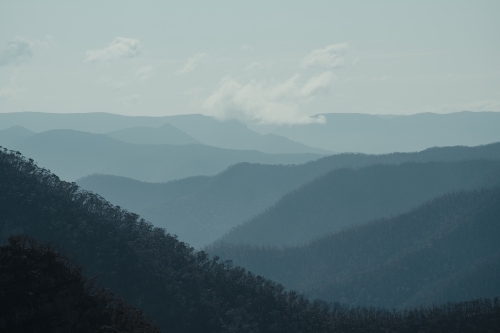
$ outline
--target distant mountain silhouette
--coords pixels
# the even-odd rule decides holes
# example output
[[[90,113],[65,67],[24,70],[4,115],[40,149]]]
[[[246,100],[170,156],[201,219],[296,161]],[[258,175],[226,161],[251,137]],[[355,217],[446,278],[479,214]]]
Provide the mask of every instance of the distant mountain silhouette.
[[[284,137],[273,134],[262,135],[249,129],[245,124],[235,120],[230,120],[222,122],[214,118],[201,115],[184,115],[180,116],[170,116],[165,120],[202,142],[212,146],[230,149],[234,149],[257,150],[269,153],[305,153],[332,154],[329,150],[313,148],[303,144],[288,139]]]
[[[456,161],[472,159],[500,159],[500,143],[485,146],[473,147],[455,147],[433,148],[417,153],[404,153],[381,155],[343,154],[330,156],[300,165],[289,166],[240,163],[213,177],[192,177],[163,184],[146,183],[120,177],[101,175],[92,175],[78,180],[77,183],[84,188],[100,194],[115,204],[140,214],[158,226],[165,227],[196,248],[206,245],[220,237],[232,228],[245,222],[269,208],[287,193],[333,170],[346,167],[355,168],[376,164],[396,164],[412,161],[426,162],[431,161]]]
[[[70,130],[53,130],[33,135],[20,144],[7,148],[21,151],[25,155],[38,161],[41,166],[51,169],[64,179],[71,181],[93,173],[102,173],[118,175],[146,181],[159,182],[199,175],[211,175],[219,173],[230,165],[240,162],[252,162],[270,164],[288,164],[303,163],[320,157],[320,155],[308,154],[267,154],[255,151],[240,151],[217,148],[203,145],[148,145],[128,144],[101,134],[94,134]]]
[[[305,244],[319,237],[376,219],[400,214],[433,198],[449,192],[464,189],[473,189],[500,184],[500,161],[466,161],[453,163],[407,163],[396,166],[381,165],[368,167],[357,170],[347,169],[335,170],[288,194],[266,211],[240,226],[237,227],[221,238],[221,242],[267,246],[289,246]]]
[[[383,116],[363,114],[348,114],[338,113],[324,114],[326,124],[312,124],[289,126],[281,126],[275,129],[274,133],[311,146],[338,152],[388,153],[397,151],[404,152],[419,151],[426,148],[437,146],[463,145],[472,146],[500,141],[500,112],[459,112],[447,114],[423,113],[405,116]]]
[[[240,245],[220,244],[208,249],[209,254],[214,254],[263,276],[283,283],[287,288],[296,289],[310,296],[359,306],[408,307],[442,303],[480,297],[490,297],[500,294],[500,243],[497,238],[500,233],[500,186],[492,189],[452,193],[431,201],[411,211],[392,218],[379,220],[322,238],[305,246],[282,249]]]
[[[29,130],[21,126],[14,126],[0,131],[0,146],[7,147],[11,147],[16,146],[23,142],[36,133]]]
[[[274,134],[263,135],[251,130],[244,124],[236,120],[226,121],[219,121],[214,118],[198,114],[160,117],[128,116],[104,113],[57,114],[51,113],[20,112],[16,113],[0,113],[0,130],[6,128],[17,125],[23,126],[37,132],[59,129],[68,129],[103,134],[123,130],[134,127],[148,127],[155,128],[167,123],[172,125],[204,144],[221,148],[241,150],[256,150],[267,153],[311,153],[327,155],[333,153],[328,150],[311,147]],[[127,133],[133,137],[127,142],[138,143],[156,143],[160,136],[162,141],[167,138],[163,134],[150,134],[142,136],[140,140],[137,134]],[[126,132],[119,134],[122,140]]]
[[[328,154],[332,152],[358,152],[376,154],[397,152],[413,152],[436,146],[453,146],[460,145],[473,146],[500,141],[500,112],[464,112],[446,114],[424,113],[401,116],[385,116],[379,115],[338,113],[324,114],[326,124],[309,124],[278,126],[268,135],[262,135],[250,129],[245,125],[235,120],[220,122],[213,118],[199,114],[157,117],[127,116],[105,113],[62,114],[29,112],[7,113],[0,113],[0,130],[17,125],[39,132],[55,129],[70,129],[102,134],[137,126],[157,127],[168,122],[204,144],[223,148],[259,150],[270,153],[313,153]]]
[[[115,131],[106,134],[111,137],[127,143],[144,144],[166,144],[175,145],[196,144],[200,144],[202,143],[172,125],[167,123],[157,128],[151,127],[133,127]]]

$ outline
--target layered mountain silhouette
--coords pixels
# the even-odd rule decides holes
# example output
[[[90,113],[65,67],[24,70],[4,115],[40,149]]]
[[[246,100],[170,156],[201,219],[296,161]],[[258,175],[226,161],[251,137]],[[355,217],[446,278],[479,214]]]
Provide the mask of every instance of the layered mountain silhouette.
[[[209,249],[209,251],[266,277],[283,283],[288,288],[300,290],[310,296],[355,305],[381,306],[386,308],[399,307],[408,307],[443,303],[500,294],[500,243],[497,238],[500,231],[500,186],[489,189],[451,193],[430,201],[406,213],[390,218],[378,220],[324,237],[304,246],[281,249],[265,247],[219,244]]]
[[[170,116],[166,120],[173,125],[189,134],[201,142],[212,146],[230,149],[244,149],[257,150],[269,153],[306,153],[331,154],[331,151],[324,149],[313,148],[302,143],[297,142],[275,134],[270,134],[262,135],[249,129],[245,124],[235,120],[230,120],[222,122],[210,117],[199,115],[185,115],[181,116]]]
[[[429,149],[418,153],[403,153],[383,155],[345,154],[329,156],[318,160],[295,166],[250,164],[246,163],[238,164],[215,176],[209,177],[192,177],[162,184],[147,183],[121,177],[106,175],[93,175],[80,179],[76,182],[84,188],[100,194],[115,204],[140,214],[158,226],[164,227],[178,235],[180,239],[196,247],[207,245],[220,237],[232,228],[244,223],[268,209],[287,193],[333,170],[341,168],[358,168],[375,164],[397,164],[413,161],[425,162],[432,161],[456,161],[472,159],[500,159],[500,143],[476,147],[450,147]]]
[[[287,153],[294,154],[299,153],[332,154],[329,150],[315,148],[274,134],[263,135],[251,130],[244,124],[238,121],[219,121],[212,117],[201,115],[188,115],[157,117],[126,116],[104,113],[59,114],[28,112],[20,112],[16,113],[0,113],[0,130],[15,126],[22,126],[37,132],[59,129],[68,129],[86,132],[104,134],[108,133],[112,136],[129,143],[146,143],[151,144],[166,143],[170,144],[200,143],[221,148],[241,150],[256,150],[267,153]],[[200,142],[187,142],[193,140],[187,138],[185,134]]]
[[[21,126],[14,126],[6,129],[0,130],[0,146],[9,147],[15,147],[25,141],[30,137],[36,134],[36,133],[25,128]]]
[[[500,161],[466,161],[453,163],[407,163],[395,166],[380,165],[363,168],[358,170],[346,169],[335,170],[286,195],[271,208],[242,225],[237,227],[221,238],[221,242],[267,246],[287,246],[302,245],[322,236],[377,219],[397,215],[409,210],[433,198],[452,191],[481,188],[500,184]]]
[[[447,114],[423,113],[405,116],[385,116],[362,114],[346,114],[338,113],[324,114],[326,122],[322,124],[313,124],[289,126],[280,126],[271,132],[314,147],[339,152],[388,153],[399,151],[404,152],[419,151],[430,147],[439,146],[462,145],[472,146],[491,143],[500,141],[500,112],[458,112]]]
[[[196,114],[160,117],[126,116],[104,113],[61,114],[26,112],[0,114],[0,130],[19,125],[36,132],[41,132],[54,129],[69,129],[102,134],[133,127],[148,127],[157,128],[167,122],[204,144],[223,148],[259,150],[270,153],[328,153],[357,152],[376,154],[398,152],[414,152],[437,146],[454,146],[458,145],[475,146],[500,141],[500,112],[463,112],[446,114],[425,113],[403,116],[388,116],[361,114],[345,114],[341,113],[323,114],[326,120],[324,124],[307,124],[264,127],[257,133],[240,122],[233,120],[221,122],[211,117]]]
[[[123,142],[102,134],[95,134],[71,130],[52,130],[33,135],[21,143],[7,148],[21,151],[25,155],[38,161],[41,166],[51,169],[65,180],[73,181],[84,176],[95,173],[102,173],[128,177],[144,181],[159,182],[199,175],[211,175],[219,173],[230,165],[240,162],[249,162],[269,164],[291,164],[302,163],[316,159],[322,155],[308,154],[267,154],[256,151],[241,151],[217,148],[204,145],[172,145],[132,144]]]
[[[87,276],[98,276],[98,282],[120,295],[127,301],[145,311],[164,332],[336,332],[340,331],[363,332],[406,331],[411,332],[457,330],[461,332],[496,331],[500,316],[500,300],[496,299],[476,300],[408,311],[389,311],[380,309],[352,307],[318,301],[311,302],[296,292],[288,292],[280,285],[239,268],[232,268],[229,263],[211,259],[203,252],[197,252],[161,229],[155,228],[137,216],[112,205],[99,196],[82,190],[75,184],[62,181],[55,175],[22,157],[20,153],[0,149],[0,233],[3,239],[14,233],[30,234],[38,239],[55,243],[84,266]],[[47,271],[39,270],[40,260],[33,260],[32,252],[25,255],[7,257],[19,268],[22,263],[27,274],[15,280],[19,283],[16,288],[28,287],[31,282],[24,277],[43,278]],[[52,275],[50,280],[42,281],[55,292],[66,287],[64,297],[55,298],[60,307],[62,299],[67,304],[75,304],[73,289],[61,285],[61,275]],[[478,212],[490,212],[491,205],[488,200],[478,207]],[[65,270],[60,260],[48,268]],[[9,265],[2,265],[0,272],[10,274]],[[10,242],[20,252],[27,250]],[[121,320],[131,318],[126,315],[117,318]],[[479,232],[496,231],[479,228]],[[39,311],[38,302],[33,309]],[[2,279],[1,284],[10,280]],[[141,330],[137,326],[133,331]]]
[[[151,127],[132,127],[107,133],[108,136],[128,143],[143,144],[165,144],[176,145],[197,144],[201,144],[201,142],[175,127],[167,123],[157,128]]]

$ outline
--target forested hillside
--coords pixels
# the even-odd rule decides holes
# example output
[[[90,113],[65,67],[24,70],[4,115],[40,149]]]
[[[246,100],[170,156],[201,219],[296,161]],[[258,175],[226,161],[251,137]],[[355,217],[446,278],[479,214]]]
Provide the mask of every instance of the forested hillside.
[[[433,198],[451,191],[486,187],[500,184],[500,162],[479,160],[448,163],[431,162],[427,163],[406,163],[399,165],[377,165],[356,170],[348,169],[338,169],[288,194],[268,210],[226,234],[220,241],[227,243],[266,246],[289,246],[305,244],[319,237],[380,218],[401,214]]]
[[[206,245],[220,237],[232,228],[249,220],[274,204],[285,194],[333,170],[344,167],[356,168],[376,164],[396,164],[412,161],[426,162],[431,161],[456,161],[472,159],[500,159],[500,143],[485,146],[471,147],[455,147],[433,148],[417,153],[402,153],[383,155],[343,154],[330,156],[300,165],[269,165],[240,163],[213,177],[192,177],[161,184],[146,183],[120,177],[101,175],[92,175],[76,181],[83,188],[100,194],[115,204],[137,213],[146,218],[157,226],[166,228],[194,247]]]
[[[311,302],[294,292],[286,292],[282,286],[238,268],[231,268],[231,264],[209,259],[205,253],[195,251],[161,229],[155,228],[137,216],[113,206],[97,195],[80,190],[74,183],[67,183],[14,152],[0,151],[0,228],[3,239],[13,233],[31,234],[44,241],[53,241],[84,265],[87,276],[98,275],[98,284],[109,287],[133,305],[145,311],[164,332],[336,332],[340,331],[365,332],[403,331],[407,332],[444,331],[476,332],[480,330],[496,330],[500,323],[500,303],[499,299],[481,300],[402,312],[348,307],[338,304],[330,305],[319,301]]]
[[[139,311],[126,304],[123,300],[104,289],[95,288],[92,280],[85,279],[82,275],[82,268],[69,258],[63,256],[49,246],[37,243],[34,239],[25,237],[11,236],[8,240],[8,245],[0,246],[0,331],[12,333],[44,332],[59,333],[79,333],[94,332],[111,333],[115,332],[132,333],[136,332],[151,333],[160,333],[159,329],[151,324],[149,320]]]
[[[129,213],[113,206],[97,195],[80,190],[76,184],[59,181],[58,177],[16,154],[0,151],[0,233],[5,237],[13,233],[25,233],[44,241],[55,242],[83,265],[87,276],[97,275],[99,284],[107,287],[152,317],[164,332],[275,332],[330,331],[331,317],[321,306],[312,304],[296,294],[285,292],[282,286],[249,273],[239,268],[230,268],[228,264],[209,259],[203,252],[197,252],[161,229],[155,228],[134,214]]]
[[[452,193],[431,201],[411,211],[392,218],[379,220],[330,235],[305,246],[282,249],[222,244],[208,249],[209,253],[218,255],[256,273],[284,284],[287,288],[298,289],[310,296],[354,305],[392,307],[408,307],[464,300],[472,298],[500,295],[500,243],[497,238],[500,233],[500,186],[492,189]]]
[[[7,148],[21,151],[26,156],[37,160],[40,165],[49,169],[56,173],[64,180],[73,181],[84,176],[94,173],[104,173],[127,177],[145,181],[158,182],[200,175],[210,175],[217,174],[231,165],[240,162],[247,162],[271,164],[289,164],[302,163],[319,158],[322,155],[308,154],[267,154],[256,151],[240,151],[217,148],[204,145],[173,145],[131,144],[120,141],[101,134],[95,134],[70,130],[54,130],[36,134],[19,144]]]

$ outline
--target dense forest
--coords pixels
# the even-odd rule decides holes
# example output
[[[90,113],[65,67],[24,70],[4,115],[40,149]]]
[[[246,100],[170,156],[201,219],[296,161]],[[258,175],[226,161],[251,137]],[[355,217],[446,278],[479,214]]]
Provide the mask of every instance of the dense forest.
[[[8,240],[8,245],[0,246],[0,330],[11,333],[22,332],[49,332],[53,333],[72,332],[94,332],[111,333],[115,332],[132,333],[138,332],[149,333],[160,333],[159,329],[151,324],[141,311],[135,309],[107,290],[95,287],[92,279],[88,280],[82,276],[82,268],[72,260],[44,244],[39,244],[33,239],[28,237],[12,236]]]
[[[392,311],[369,308],[355,308],[338,304],[331,305],[320,301],[311,302],[296,292],[286,291],[283,286],[217,259],[210,259],[205,252],[197,252],[161,229],[156,228],[136,215],[114,206],[98,195],[81,190],[76,184],[62,181],[48,170],[37,167],[33,160],[25,159],[20,153],[4,150],[0,154],[0,225],[2,238],[14,233],[30,234],[44,242],[54,242],[82,265],[86,276],[98,276],[97,285],[106,287],[152,317],[153,322],[165,332],[373,332],[399,331],[403,332],[440,331],[474,332],[480,329],[486,331],[499,329],[500,303],[498,299],[473,301],[408,311]],[[23,251],[26,247],[15,245]]]
[[[162,227],[178,235],[180,239],[197,248],[207,245],[227,233],[230,229],[246,222],[272,206],[284,195],[334,170],[341,168],[358,168],[378,164],[399,164],[409,162],[428,162],[432,161],[449,162],[476,159],[500,160],[500,143],[485,146],[432,148],[418,153],[399,153],[384,155],[342,154],[325,157],[315,161],[297,165],[270,165],[243,163],[235,164],[219,174],[210,177],[202,176],[186,178],[165,183],[147,183],[127,178],[108,175],[93,175],[77,180],[77,184],[86,189],[99,194],[114,204],[135,212],[156,225]],[[467,182],[471,185],[478,177],[474,175],[472,180],[460,179],[453,185],[451,176],[445,176],[446,181],[439,181],[437,185],[431,184],[431,191],[419,194],[421,199],[430,199],[429,195],[437,195],[452,189],[464,188]],[[438,177],[440,172],[445,172],[446,168],[442,167],[432,171],[434,176]],[[475,170],[472,166],[468,172],[463,165],[455,168],[462,168],[464,175]],[[410,173],[412,169],[407,167],[400,169]],[[391,183],[394,187],[394,179],[385,175]],[[413,175],[407,174],[408,179],[413,179]],[[316,217],[316,211],[309,216]],[[431,177],[420,179],[428,181]],[[417,184],[421,187],[426,184]],[[458,169],[453,174],[457,175]],[[479,177],[484,176],[481,172]]]
[[[304,244],[330,233],[371,221],[375,219],[393,216],[407,211],[431,199],[449,192],[464,189],[472,189],[493,186],[500,183],[500,162],[478,160],[450,163],[406,163],[398,165],[377,165],[356,170],[350,169],[337,169],[286,195],[271,208],[242,225],[237,227],[221,238],[222,242],[236,244],[246,244],[264,246],[291,246]]]
[[[392,218],[379,220],[330,235],[304,246],[280,249],[276,248],[238,245],[218,244],[207,249],[208,253],[216,254],[267,278],[283,283],[286,287],[299,290],[313,297],[356,305],[367,305],[387,307],[404,307],[463,300],[491,295],[500,295],[500,243],[498,237],[500,230],[500,187],[494,189],[452,193],[431,201],[411,211]]]

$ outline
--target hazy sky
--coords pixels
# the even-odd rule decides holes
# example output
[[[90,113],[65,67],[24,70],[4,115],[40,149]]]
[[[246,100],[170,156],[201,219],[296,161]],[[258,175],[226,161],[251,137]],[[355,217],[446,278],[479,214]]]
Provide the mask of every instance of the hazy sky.
[[[130,115],[162,115],[198,113],[270,123],[295,123],[319,121],[308,116],[320,113],[347,112],[386,114],[408,114],[421,112],[484,111],[500,111],[500,1],[436,1],[194,1],[42,1],[2,0],[0,4],[0,112],[29,111],[60,112],[109,112]]]

